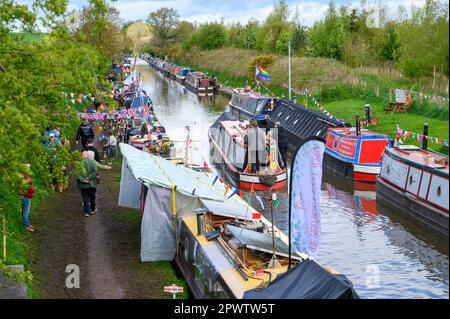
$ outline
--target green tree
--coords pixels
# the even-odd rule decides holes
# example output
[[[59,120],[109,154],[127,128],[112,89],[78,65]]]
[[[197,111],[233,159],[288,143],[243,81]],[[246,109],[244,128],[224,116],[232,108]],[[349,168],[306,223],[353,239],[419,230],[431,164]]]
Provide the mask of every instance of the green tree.
[[[207,23],[203,25],[197,30],[197,34],[195,36],[196,42],[200,48],[209,50],[214,49],[220,48],[224,46],[227,40],[226,35],[226,31],[224,25],[221,23],[215,22]]]
[[[176,9],[164,7],[150,13],[148,17],[147,22],[151,27],[154,34],[154,38],[153,38],[155,46],[162,48],[166,47],[175,39],[176,35],[176,28],[178,24],[179,19],[179,15]]]

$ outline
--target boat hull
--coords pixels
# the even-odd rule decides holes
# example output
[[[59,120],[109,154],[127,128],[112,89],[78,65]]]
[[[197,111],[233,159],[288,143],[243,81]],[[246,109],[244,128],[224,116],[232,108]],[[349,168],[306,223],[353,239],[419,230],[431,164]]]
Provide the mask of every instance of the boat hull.
[[[449,234],[449,225],[448,214],[427,203],[421,199],[403,192],[380,177],[378,177],[376,181],[377,202],[380,202],[385,205],[396,209],[399,212],[411,216],[420,221],[431,229],[436,230],[442,234],[448,236]]]
[[[193,93],[197,94],[199,96],[213,96],[214,94],[214,87],[206,87],[208,88],[202,87],[196,87],[191,84],[187,81],[185,81],[185,84],[184,84],[186,88],[187,89]]]
[[[177,76],[176,79],[177,82],[184,86],[185,84],[185,78],[183,78],[185,77],[181,78]]]
[[[323,166],[330,172],[338,177],[350,179],[359,182],[375,183],[377,175],[380,173],[381,167],[379,166],[357,165],[337,158],[325,151],[324,156],[323,162]]]

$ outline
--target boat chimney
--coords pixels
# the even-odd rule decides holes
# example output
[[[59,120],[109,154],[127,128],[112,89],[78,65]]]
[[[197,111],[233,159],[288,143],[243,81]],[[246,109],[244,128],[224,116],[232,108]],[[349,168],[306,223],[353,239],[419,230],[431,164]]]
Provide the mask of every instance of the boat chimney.
[[[361,127],[360,118],[358,114],[356,117],[356,132],[357,136],[360,136],[361,134]]]
[[[427,144],[428,138],[427,140],[428,132],[428,128],[429,124],[427,123],[424,124],[423,132],[422,149],[423,150],[427,150]]]
[[[371,109],[370,104],[365,104],[365,113],[366,119],[368,124],[371,124]]]
[[[205,215],[206,209],[204,208],[197,208],[199,209],[194,209],[195,214],[196,212],[197,226],[197,235],[201,235],[204,234],[205,230],[205,222],[204,217],[205,219],[204,213]]]

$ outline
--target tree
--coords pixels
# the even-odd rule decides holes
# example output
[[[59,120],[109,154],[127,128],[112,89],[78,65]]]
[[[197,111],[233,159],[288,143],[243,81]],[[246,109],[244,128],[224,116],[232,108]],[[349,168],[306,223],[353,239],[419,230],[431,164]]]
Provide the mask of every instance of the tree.
[[[397,37],[395,29],[395,25],[393,23],[389,23],[386,27],[384,36],[384,40],[381,46],[381,55],[384,59],[384,60],[388,62],[391,70],[391,67],[398,61],[400,44]]]
[[[310,31],[307,42],[307,49],[308,55],[316,57],[327,57],[342,60],[344,53],[344,47],[348,34],[348,30],[345,17],[345,10],[341,10],[341,14],[340,16],[332,0],[330,1],[329,6],[324,19],[316,23]]]
[[[176,36],[175,28],[178,26],[179,16],[176,9],[164,7],[150,13],[148,17],[147,22],[151,27],[154,34],[154,44],[158,47],[163,48],[167,47],[170,43]]]
[[[189,45],[198,45],[200,48],[208,50],[220,48],[224,46],[227,40],[225,26],[221,23],[213,22],[211,23],[207,23],[203,25],[197,30],[193,33],[189,41]]]
[[[285,0],[280,0],[274,3],[274,6],[271,12],[258,32],[256,42],[256,48],[261,51],[272,52],[276,51],[277,42],[284,31],[284,38],[286,38],[286,32],[290,32],[285,29],[290,29],[289,18],[289,7]],[[280,48],[280,42],[278,51],[282,51]]]
[[[120,26],[119,11],[115,8],[109,5],[102,7],[98,7],[91,4],[83,9],[81,12],[80,22],[81,26],[77,33],[78,39],[85,41],[98,49],[104,55],[110,59],[119,55],[124,51],[125,45],[125,35]]]

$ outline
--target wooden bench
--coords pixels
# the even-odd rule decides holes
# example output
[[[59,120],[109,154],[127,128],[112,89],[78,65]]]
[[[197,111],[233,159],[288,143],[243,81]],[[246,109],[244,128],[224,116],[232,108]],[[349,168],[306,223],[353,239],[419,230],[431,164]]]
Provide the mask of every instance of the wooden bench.
[[[408,112],[408,110],[405,103],[393,102],[389,102],[389,106],[384,108],[384,111],[387,113],[392,112],[392,114],[396,112],[400,113],[404,113]]]

